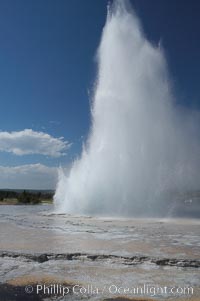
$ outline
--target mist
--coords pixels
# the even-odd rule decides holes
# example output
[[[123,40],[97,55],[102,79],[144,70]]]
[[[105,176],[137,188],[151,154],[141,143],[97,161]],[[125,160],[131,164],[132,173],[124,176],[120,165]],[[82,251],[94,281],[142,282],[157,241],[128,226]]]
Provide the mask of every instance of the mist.
[[[200,147],[198,113],[181,109],[177,104],[173,91],[164,51],[160,45],[154,45],[146,38],[139,20],[129,2],[118,0],[108,7],[108,11],[106,23],[103,29],[100,45],[97,51],[98,69],[91,109],[91,126],[88,138],[84,145],[80,157],[72,163],[71,169],[67,176],[61,169],[54,200],[57,211],[73,214],[86,214],[103,215],[162,216],[167,214],[173,201],[173,193],[181,193],[185,191],[196,190],[200,187],[200,166],[199,161]]]

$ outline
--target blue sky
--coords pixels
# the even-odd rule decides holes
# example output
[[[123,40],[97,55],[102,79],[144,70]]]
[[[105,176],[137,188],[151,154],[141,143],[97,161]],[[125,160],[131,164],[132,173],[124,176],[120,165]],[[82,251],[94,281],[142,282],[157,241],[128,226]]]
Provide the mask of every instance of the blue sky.
[[[54,188],[56,179],[56,169],[59,165],[68,166],[73,159],[80,154],[82,141],[87,137],[90,124],[90,96],[92,92],[96,71],[95,53],[99,43],[106,16],[107,0],[97,0],[0,0],[0,188]],[[166,54],[174,90],[177,101],[180,105],[200,110],[200,55],[200,2],[196,0],[185,1],[175,0],[131,0],[133,6],[142,23],[147,38],[157,45],[161,41]]]

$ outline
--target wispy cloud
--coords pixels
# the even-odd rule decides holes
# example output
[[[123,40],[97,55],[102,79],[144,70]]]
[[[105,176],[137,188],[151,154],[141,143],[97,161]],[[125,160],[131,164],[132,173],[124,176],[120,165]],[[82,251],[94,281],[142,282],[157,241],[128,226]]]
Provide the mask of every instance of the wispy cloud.
[[[49,167],[39,163],[37,164],[31,164],[11,167],[5,166],[0,166],[0,188],[25,189],[54,189],[57,181],[58,171],[56,167]]]
[[[61,122],[56,120],[52,120],[48,122],[51,124],[56,125],[60,125],[61,123]]]
[[[68,141],[64,141],[64,137],[56,138],[46,133],[42,132],[33,131],[32,129],[26,129],[22,131],[15,131],[11,132],[1,131],[0,134],[0,151],[8,152],[12,153],[16,155],[39,154],[54,157],[59,157],[66,154],[67,149],[72,145]]]

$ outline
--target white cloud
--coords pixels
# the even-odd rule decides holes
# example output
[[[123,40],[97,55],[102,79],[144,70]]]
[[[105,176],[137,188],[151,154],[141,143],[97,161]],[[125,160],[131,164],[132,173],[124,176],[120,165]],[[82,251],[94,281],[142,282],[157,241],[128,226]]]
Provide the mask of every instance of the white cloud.
[[[34,131],[31,129],[25,129],[22,131],[15,131],[11,132],[1,131],[0,134],[0,151],[9,152],[13,153],[16,155],[39,154],[45,155],[53,157],[59,157],[66,154],[66,150],[72,145],[68,141],[64,141],[64,137],[56,138],[46,133]]]
[[[55,189],[56,184],[58,175],[58,171],[57,167],[49,167],[39,163],[37,164],[30,164],[18,166],[11,167],[5,166],[0,166],[0,188],[3,189],[9,188],[14,189]]]

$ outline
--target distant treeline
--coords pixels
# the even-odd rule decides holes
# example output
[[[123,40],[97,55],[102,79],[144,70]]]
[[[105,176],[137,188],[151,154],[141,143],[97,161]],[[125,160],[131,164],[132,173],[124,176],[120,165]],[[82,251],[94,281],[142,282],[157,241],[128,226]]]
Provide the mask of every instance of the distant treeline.
[[[15,199],[20,203],[27,204],[37,204],[43,201],[51,201],[53,198],[54,191],[50,191],[24,190],[0,190],[0,201],[4,201],[8,200]]]

